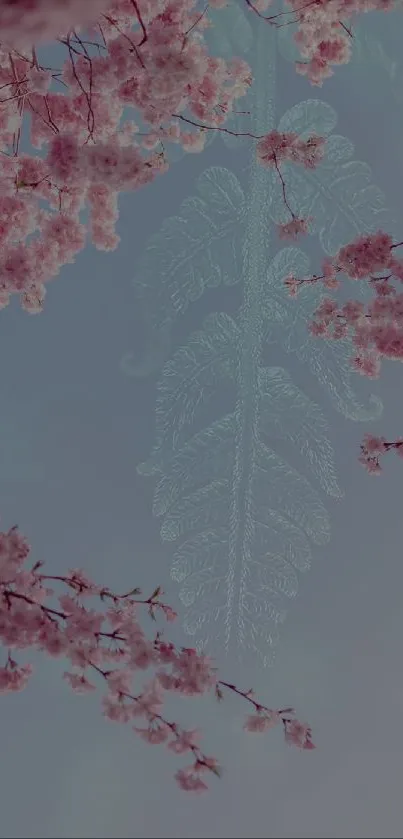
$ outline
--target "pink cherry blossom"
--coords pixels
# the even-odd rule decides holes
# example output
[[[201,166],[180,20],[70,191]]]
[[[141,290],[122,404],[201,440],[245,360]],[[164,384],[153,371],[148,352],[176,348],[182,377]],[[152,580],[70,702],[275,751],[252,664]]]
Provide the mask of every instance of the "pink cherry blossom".
[[[190,766],[177,772],[175,777],[180,788],[185,791],[202,792],[207,789],[207,785],[201,779],[199,775],[194,771],[194,767]]]
[[[322,86],[324,80],[333,74],[332,65],[339,65],[348,63],[351,57],[353,45],[353,36],[348,24],[359,14],[374,10],[387,11],[400,7],[392,0],[316,0],[312,2],[302,3],[298,0],[286,0],[286,6],[292,7],[289,16],[285,13],[266,15],[261,14],[271,4],[266,0],[260,3],[255,0],[246,0],[248,7],[272,25],[283,26],[295,21],[298,25],[294,38],[303,60],[296,62],[296,69],[301,75],[306,75],[313,85]]]
[[[392,237],[380,229],[375,233],[360,237],[340,249],[332,261],[326,259],[323,264],[323,274],[305,278],[286,277],[284,281],[290,295],[295,296],[302,284],[322,282],[325,287],[332,286],[338,273],[343,273],[353,281],[366,281],[375,295],[366,306],[361,301],[350,300],[340,306],[335,299],[324,297],[314,313],[314,319],[308,327],[314,337],[339,340],[350,335],[355,349],[351,362],[353,369],[360,374],[370,378],[379,377],[382,359],[403,361],[403,293],[398,291],[396,285],[403,282],[403,272],[402,261],[394,255],[394,251],[402,246],[402,242],[394,243]],[[370,449],[368,440],[378,440],[367,434],[361,446],[360,462],[370,474],[381,474],[379,455],[393,449],[402,457],[401,438],[389,443],[383,441],[384,448]]]
[[[97,688],[92,684],[89,681],[84,674],[73,673],[69,672],[65,672],[64,677],[69,683],[73,690],[77,693],[84,693],[91,692]]]
[[[133,730],[146,742],[152,745],[159,745],[165,742],[169,735],[169,728],[165,726],[161,725],[157,725],[152,727],[144,728],[140,728],[133,726]]]
[[[253,81],[249,65],[236,55],[227,61],[208,52],[203,32],[210,24],[207,6],[201,14],[196,0],[159,0],[158,5],[146,0],[89,0],[85,5],[77,0],[14,0],[13,4],[0,0],[0,18],[3,47],[0,51],[0,71],[3,95],[0,122],[0,150],[4,151],[6,160],[0,160],[0,195],[19,204],[13,208],[14,225],[8,207],[4,207],[5,224],[2,231],[2,211],[0,205],[0,240],[5,239],[0,262],[0,308],[6,307],[12,295],[18,293],[23,309],[32,315],[43,311],[48,284],[66,263],[73,263],[89,238],[98,250],[115,250],[120,240],[115,230],[119,214],[118,197],[122,191],[141,189],[169,169],[169,158],[163,140],[180,143],[187,153],[202,152],[209,130],[239,135],[224,126],[238,98],[244,96]],[[261,165],[273,165],[282,184],[284,202],[290,214],[290,221],[281,227],[281,235],[293,238],[307,231],[308,219],[299,219],[289,206],[280,163],[288,161],[314,169],[324,156],[324,138],[313,136],[302,141],[296,134],[281,134],[276,131],[265,136],[245,135],[257,141],[257,158]],[[40,66],[34,43],[53,37],[64,47],[66,58],[59,73]],[[28,117],[30,121],[30,137],[33,148],[45,150],[40,159],[20,152],[21,128]],[[245,4],[248,10],[262,17],[270,4],[268,0]],[[135,119],[123,119],[124,110],[132,109]],[[147,127],[141,134],[136,121],[137,115]],[[281,16],[273,15],[268,22],[278,26]],[[79,33],[87,25],[85,44]],[[89,220],[84,224],[82,216],[87,208]],[[215,2],[216,10],[227,4]]]
[[[243,96],[253,82],[250,68],[242,58],[225,59],[209,55],[203,33],[210,24],[207,6],[201,14],[195,0],[160,0],[156,6],[148,0],[39,0],[0,0],[1,37],[0,62],[4,106],[0,118],[0,148],[6,153],[0,163],[0,196],[19,200],[16,225],[5,208],[6,223],[2,230],[2,214],[0,205],[0,239],[5,238],[0,263],[0,308],[7,307],[12,294],[18,294],[24,310],[32,314],[42,312],[48,282],[58,275],[63,264],[74,261],[89,237],[97,249],[109,251],[117,247],[118,196],[123,190],[141,189],[170,167],[163,141],[179,142],[188,153],[202,151],[208,131],[228,131],[224,125],[237,99]],[[333,66],[349,60],[352,38],[346,21],[364,11],[390,9],[395,5],[387,0],[321,0],[301,7],[296,0],[289,0],[290,13],[266,14],[270,0],[245,1],[246,10],[259,16],[261,25],[287,26],[287,15],[299,25],[295,38],[303,59],[296,68],[320,85]],[[244,134],[257,141],[256,152],[260,165],[275,167],[291,219],[280,227],[280,236],[293,238],[307,232],[309,219],[298,218],[288,202],[281,164],[287,161],[314,169],[325,156],[324,138],[313,135],[307,139],[275,130],[259,138],[248,132]],[[34,43],[54,37],[66,50],[66,59],[59,74],[40,67]],[[21,128],[26,117],[30,118],[31,143],[36,149],[46,148],[44,158],[20,153]],[[400,352],[401,337],[388,333],[382,344],[395,354]],[[141,134],[134,119],[122,121],[127,107],[138,113],[148,130]],[[79,35],[84,26],[88,29],[87,47]],[[81,214],[88,207],[89,223],[83,224]],[[327,277],[327,288],[335,287],[335,277]],[[224,0],[215,0],[215,9],[225,8]],[[403,274],[403,263],[395,264],[394,272]]]
[[[264,714],[256,714],[248,716],[244,726],[245,730],[252,732],[264,732],[275,726],[281,722],[281,716],[279,712],[271,712]]]
[[[33,315],[43,309],[47,283],[57,275],[64,264],[74,261],[90,236],[97,249],[112,250],[120,243],[115,229],[118,216],[117,196],[121,191],[140,189],[168,170],[169,163],[162,144],[165,136],[182,144],[189,153],[203,149],[207,130],[220,127],[231,112],[234,101],[245,93],[251,81],[250,67],[240,58],[227,61],[209,55],[203,34],[208,15],[197,10],[196,0],[161,0],[156,4],[143,0],[30,0],[0,1],[2,101],[0,124],[0,148],[10,160],[0,162],[0,194],[9,202],[17,199],[20,206],[12,210],[18,221],[13,225],[13,215],[4,206],[4,218],[8,219],[2,235],[2,209],[0,205],[0,240],[5,239],[0,262],[0,307],[6,307],[12,294],[18,294],[25,310]],[[39,65],[34,43],[54,37],[67,51],[60,75]],[[21,126],[28,117],[33,148],[46,150],[42,159],[20,153]],[[124,108],[135,110],[152,131],[141,136],[134,120],[122,122]],[[193,124],[184,114],[204,120],[206,127],[181,130],[180,120]],[[91,21],[87,44],[100,48],[97,54],[80,40],[79,31]],[[89,224],[83,225],[81,214],[89,204]],[[47,202],[46,210],[38,202]]]
[[[176,754],[182,754],[197,747],[198,741],[200,739],[201,733],[198,729],[188,730],[190,731],[183,730],[168,744],[168,748]]]
[[[5,667],[0,667],[0,693],[19,692],[25,689],[32,672],[32,668],[30,664],[19,668],[9,657],[9,659]]]
[[[359,460],[370,474],[379,475],[383,471],[379,461],[379,457],[391,450],[395,450],[397,455],[403,458],[403,437],[398,438],[392,442],[388,442],[386,438],[372,435],[367,432],[361,444],[361,453]]]
[[[285,733],[285,739],[287,743],[297,746],[298,748],[311,750],[316,748],[311,739],[312,734],[311,729],[308,724],[302,723],[294,719],[287,719],[283,721]]]
[[[308,227],[309,219],[300,219],[295,217],[289,222],[278,226],[280,239],[296,239],[300,234],[304,234],[308,232]]]
[[[0,668],[0,692],[9,693],[25,689],[33,672],[31,665],[20,666],[11,655],[10,649],[37,649],[54,658],[64,657],[73,669],[65,670],[63,678],[75,693],[92,693],[97,690],[97,680],[104,684],[106,690],[101,699],[102,714],[113,723],[132,724],[132,731],[151,745],[165,745],[175,756],[190,753],[195,763],[176,772],[176,781],[183,790],[198,792],[208,788],[199,775],[209,772],[219,777],[220,771],[216,758],[205,754],[200,747],[201,732],[197,729],[186,729],[163,716],[166,694],[170,691],[191,697],[205,695],[215,691],[217,698],[223,699],[223,690],[227,690],[253,704],[256,715],[247,719],[245,729],[265,732],[281,721],[285,727],[286,740],[300,746],[302,735],[290,734],[292,708],[275,711],[256,702],[251,691],[242,691],[233,684],[219,680],[211,659],[191,648],[178,648],[171,642],[163,640],[161,631],[149,639],[139,621],[138,610],[143,607],[155,621],[156,612],[162,612],[169,623],[175,614],[160,598],[163,593],[159,586],[147,599],[140,599],[141,592],[137,587],[120,596],[98,585],[81,569],[72,569],[65,576],[43,574],[41,561],[29,569],[24,565],[29,556],[29,545],[15,527],[0,533],[0,642],[9,650],[6,665]],[[138,668],[155,671],[139,693],[135,692],[135,675]],[[90,598],[102,607],[88,606]],[[146,725],[133,724],[140,718]],[[58,595],[54,585],[62,588]]]
[[[117,248],[118,194],[143,188],[169,169],[167,142],[179,143],[188,154],[202,152],[209,131],[239,135],[224,124],[253,82],[250,66],[241,58],[224,59],[209,54],[203,32],[209,27],[208,5],[201,13],[196,0],[70,0],[0,0],[0,71],[2,91],[0,125],[0,309],[7,306],[13,294],[18,294],[24,310],[32,314],[42,311],[48,283],[85,248],[88,237],[100,251]],[[134,732],[149,744],[164,745],[175,755],[191,753],[192,763],[175,773],[180,789],[197,792],[205,790],[204,773],[221,774],[216,758],[201,751],[199,729],[186,730],[165,716],[164,703],[169,692],[191,697],[215,694],[221,701],[226,691],[254,706],[244,725],[246,731],[263,733],[281,723],[287,743],[308,751],[314,749],[310,727],[298,721],[290,708],[275,710],[261,704],[250,691],[220,679],[211,659],[191,648],[179,648],[157,632],[149,637],[140,622],[141,608],[154,620],[162,613],[168,623],[177,617],[173,609],[162,601],[159,587],[145,600],[137,588],[120,596],[96,584],[79,568],[61,576],[44,575],[41,562],[26,568],[29,547],[16,528],[0,534],[0,640],[9,653],[0,672],[0,693],[26,689],[33,667],[16,663],[10,650],[37,650],[68,662],[63,678],[76,693],[96,692],[98,682],[106,688],[100,703],[106,719],[131,725]],[[327,290],[337,290],[342,275],[355,282],[367,282],[375,296],[367,305],[352,299],[341,305],[329,296],[322,299],[308,328],[314,337],[335,340],[351,337],[354,347],[351,363],[355,371],[372,378],[379,376],[382,359],[403,361],[403,293],[397,290],[403,279],[403,259],[395,255],[399,246],[387,232],[381,230],[346,244],[333,258],[323,260],[322,274],[300,279],[291,274],[283,280],[293,297],[304,283],[322,283]],[[333,67],[349,62],[353,47],[350,23],[359,13],[394,9],[394,0],[318,0],[301,5],[299,0],[286,0],[287,13],[269,14],[270,0],[245,0],[246,9],[271,27],[297,23],[295,41],[302,56],[295,69],[317,86],[333,73]],[[306,235],[311,218],[300,218],[288,203],[285,163],[315,169],[325,157],[325,138],[315,135],[303,140],[295,133],[274,131],[262,136],[244,132],[256,145],[257,163],[276,172],[290,219],[279,226],[280,239]],[[360,461],[372,475],[381,472],[379,458],[392,449],[403,458],[403,437],[390,441],[367,433],[361,446]],[[60,74],[40,66],[34,45],[53,38],[66,52]],[[29,117],[31,144],[41,155],[20,152],[22,130]],[[136,694],[138,671],[154,671]],[[211,0],[209,6],[222,9],[228,0]],[[123,121],[123,114],[130,108],[134,117]],[[140,718],[145,725],[133,725]]]

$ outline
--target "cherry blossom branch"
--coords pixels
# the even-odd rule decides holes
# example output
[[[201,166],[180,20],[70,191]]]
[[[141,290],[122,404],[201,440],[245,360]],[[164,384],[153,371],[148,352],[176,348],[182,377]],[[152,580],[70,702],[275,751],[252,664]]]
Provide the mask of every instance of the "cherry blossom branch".
[[[403,241],[394,243],[390,235],[381,230],[359,238],[340,249],[333,260],[325,259],[322,266],[323,274],[299,279],[293,275],[287,276],[284,281],[290,295],[295,296],[303,285],[321,283],[327,289],[336,289],[340,286],[336,274],[343,273],[353,281],[366,281],[375,292],[375,297],[365,306],[360,300],[351,300],[341,305],[329,297],[324,297],[315,311],[313,320],[308,327],[312,335],[330,340],[339,340],[351,335],[355,353],[351,359],[352,367],[364,376],[375,378],[379,376],[382,359],[403,361],[403,292],[398,292],[393,282],[403,282],[403,259],[395,256],[393,251],[403,246]],[[379,456],[393,449],[403,458],[403,442],[401,438],[389,443],[384,437],[366,434],[362,443],[359,461],[372,475],[381,474]]]
[[[180,143],[186,152],[202,152],[208,130],[257,139],[257,159],[261,165],[275,168],[291,220],[279,226],[280,238],[294,238],[308,231],[309,219],[299,218],[289,203],[280,163],[286,159],[313,169],[323,155],[323,138],[313,137],[304,143],[289,134],[274,132],[260,138],[250,132],[235,132],[223,126],[238,98],[245,95],[252,81],[250,66],[238,57],[227,61],[209,56],[203,32],[209,24],[208,7],[225,7],[223,0],[213,0],[201,11],[196,9],[197,0],[178,0],[173,14],[169,0],[162,0],[156,13],[146,0],[130,0],[131,17],[126,0],[65,0],[63,8],[51,0],[31,0],[29,15],[22,14],[26,0],[17,0],[11,5],[0,0],[0,27],[3,49],[0,54],[1,83],[10,87],[10,95],[2,103],[4,110],[0,131],[0,308],[8,305],[11,295],[18,294],[24,309],[32,314],[42,311],[48,282],[84,248],[88,232],[96,248],[111,251],[120,242],[115,230],[118,216],[117,197],[121,191],[141,188],[169,169],[168,154],[157,151],[164,142]],[[247,1],[248,9],[275,26],[297,21],[296,42],[309,64],[296,66],[316,84],[329,73],[329,65],[349,60],[343,39],[352,40],[350,31],[340,19],[369,9],[390,7],[382,0],[317,0],[307,3],[288,2],[291,11],[265,17],[268,0]],[[68,49],[68,57],[59,74],[40,66],[33,41],[39,34],[46,39],[53,37]],[[34,147],[48,146],[45,159],[18,153],[24,114],[31,115],[31,141]],[[150,130],[144,134],[132,120],[121,125],[124,108],[135,108]],[[33,194],[27,186],[16,196],[16,183],[43,184]],[[64,88],[64,93],[55,93],[49,88],[54,79]],[[91,38],[78,33],[92,21]],[[81,223],[81,213],[88,206],[90,223]],[[321,42],[312,44],[313,32],[320,32]],[[52,189],[45,181],[45,171],[51,176]],[[195,129],[187,132],[181,123]]]
[[[220,769],[216,759],[203,753],[198,743],[201,734],[197,729],[188,731],[175,722],[170,721],[163,713],[165,693],[172,692],[195,697],[214,691],[218,700],[223,698],[222,689],[230,691],[253,705],[256,713],[247,717],[244,728],[248,731],[266,731],[278,724],[282,724],[286,742],[302,749],[313,749],[310,726],[299,722],[291,708],[274,711],[253,698],[253,691],[243,691],[230,682],[219,680],[211,659],[190,648],[179,648],[164,639],[161,630],[148,639],[138,619],[138,608],[146,607],[149,615],[155,620],[155,613],[159,608],[169,622],[178,617],[171,607],[161,601],[162,590],[158,586],[147,599],[135,599],[142,591],[136,587],[121,595],[115,594],[105,587],[96,585],[82,570],[71,570],[66,576],[41,574],[42,562],[36,562],[30,570],[25,567],[31,549],[16,526],[0,534],[0,641],[8,650],[6,665],[0,668],[0,693],[15,692],[25,689],[32,672],[31,665],[19,666],[11,654],[12,649],[38,649],[53,658],[65,657],[74,668],[64,672],[64,678],[76,693],[91,693],[97,688],[88,677],[88,673],[100,676],[108,689],[102,700],[103,714],[108,720],[128,724],[142,717],[146,724],[143,728],[132,725],[133,730],[149,744],[164,744],[176,754],[191,753],[193,762],[176,772],[175,778],[181,789],[200,792],[208,788],[201,776],[207,771],[219,776]],[[137,693],[132,690],[133,680],[140,671],[145,671],[154,667],[154,677]],[[111,600],[111,606],[100,611],[84,605],[91,598],[99,599],[102,605]],[[57,594],[49,583],[64,585],[72,594]],[[47,604],[47,598],[57,598],[59,609]]]

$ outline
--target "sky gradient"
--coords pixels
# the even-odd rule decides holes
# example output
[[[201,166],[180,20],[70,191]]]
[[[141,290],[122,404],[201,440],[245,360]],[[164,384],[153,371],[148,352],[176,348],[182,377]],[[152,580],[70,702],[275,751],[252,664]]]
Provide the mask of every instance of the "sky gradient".
[[[329,545],[315,549],[312,569],[302,577],[299,596],[291,602],[272,668],[262,669],[254,659],[242,664],[214,648],[222,675],[246,689],[252,686],[271,706],[295,705],[299,716],[312,724],[317,751],[302,753],[285,747],[280,732],[254,736],[241,731],[246,708],[232,696],[219,707],[213,698],[172,704],[178,719],[203,726],[206,750],[219,758],[225,770],[222,780],[213,779],[208,797],[196,799],[177,790],[174,780],[175,760],[162,750],[142,744],[130,730],[103,720],[96,696],[73,696],[61,678],[65,666],[35,655],[35,673],[25,693],[2,697],[0,791],[2,814],[0,836],[16,837],[147,837],[285,837],[401,837],[403,818],[401,789],[403,680],[401,664],[402,613],[401,609],[403,521],[401,511],[403,476],[401,460],[389,455],[381,478],[368,477],[356,459],[364,430],[382,431],[389,440],[402,433],[403,398],[399,365],[384,364],[380,381],[369,383],[355,376],[354,387],[364,405],[372,392],[383,400],[385,414],[375,423],[350,422],[335,412],[310,373],[274,345],[268,349],[266,364],[286,366],[303,390],[319,403],[327,418],[343,499],[325,499],[333,530]],[[171,548],[160,541],[158,521],[152,516],[153,481],[136,473],[137,464],[146,459],[153,444],[157,375],[138,379],[124,374],[120,362],[128,351],[142,359],[147,331],[132,281],[146,241],[195,189],[196,178],[209,166],[226,166],[242,180],[251,150],[229,151],[219,139],[202,154],[184,157],[165,175],[139,193],[120,196],[119,248],[105,255],[90,246],[50,285],[43,314],[30,318],[15,302],[0,313],[0,370],[2,394],[0,425],[0,504],[2,529],[17,524],[33,546],[32,558],[44,560],[53,574],[77,566],[117,591],[139,584],[145,592],[162,583],[168,602],[181,611],[177,585],[170,577]],[[397,64],[392,77],[383,64],[379,47],[372,64],[342,68],[320,89],[314,89],[279,55],[277,70],[277,116],[304,99],[322,99],[339,114],[336,132],[353,140],[356,158],[369,164],[394,219],[401,219],[403,99],[399,93],[403,76],[392,15],[372,15],[365,20],[361,31],[381,43]],[[240,287],[210,289],[174,327],[173,348],[179,347],[211,311],[237,312]],[[317,267],[322,255],[316,239],[309,248]],[[173,634],[178,643],[190,644],[179,623]]]

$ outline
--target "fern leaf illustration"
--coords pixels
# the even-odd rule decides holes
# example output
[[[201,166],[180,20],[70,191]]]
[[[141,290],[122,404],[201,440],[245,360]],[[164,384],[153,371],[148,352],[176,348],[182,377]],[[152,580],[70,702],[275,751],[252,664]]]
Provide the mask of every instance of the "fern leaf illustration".
[[[179,585],[179,596],[185,608],[183,627],[200,649],[255,657],[266,666],[271,663],[288,602],[297,595],[300,574],[310,569],[314,548],[325,545],[330,537],[330,517],[321,497],[323,492],[334,498],[341,497],[328,425],[323,411],[294,382],[286,369],[263,363],[263,350],[278,345],[308,367],[330,396],[334,407],[346,416],[358,421],[379,415],[380,403],[371,397],[368,407],[360,402],[351,383],[350,343],[319,342],[311,337],[306,327],[322,295],[318,287],[305,286],[296,302],[287,297],[283,281],[288,273],[308,274],[309,258],[299,248],[284,248],[272,259],[271,220],[281,220],[277,181],[253,159],[247,194],[232,173],[220,166],[207,170],[198,182],[198,198],[182,205],[180,215],[161,231],[149,247],[138,282],[157,334],[167,330],[208,285],[242,282],[242,304],[233,318],[221,312],[209,315],[161,369],[157,390],[155,443],[148,458],[137,470],[156,479],[152,514],[161,520],[161,540],[173,546],[172,577]],[[302,171],[302,179],[293,181],[288,168],[284,177],[292,199],[313,215],[322,247],[333,247],[345,233],[348,219],[353,216],[360,227],[378,224],[386,212],[379,193],[370,181],[365,165],[350,161],[354,149],[347,139],[333,136],[337,118],[333,108],[318,100],[309,100],[291,109],[279,124],[279,130],[293,130],[302,136],[315,132],[326,136],[329,153],[326,172],[321,170],[316,181]],[[255,75],[255,84],[242,103],[252,113],[246,129],[259,135],[274,128],[276,32],[250,15],[246,25],[244,9],[236,1],[216,15],[217,23],[222,13],[227,16],[223,45],[245,37],[245,53]],[[241,130],[246,116],[232,114],[229,127]],[[222,410],[222,395],[228,391],[228,405]],[[286,454],[280,453],[280,441],[287,441]],[[309,471],[309,480],[302,472],[304,463]]]
[[[201,647],[219,642],[222,648],[228,646],[229,639],[244,651],[251,649],[267,664],[269,651],[266,644],[273,646],[277,637],[274,625],[285,617],[283,597],[294,597],[298,590],[297,568],[301,573],[309,568],[312,554],[309,543],[326,544],[330,534],[329,517],[319,496],[306,479],[264,444],[259,444],[259,465],[254,474],[251,503],[257,509],[252,523],[255,531],[253,561],[243,557],[244,578],[241,585],[233,581],[229,555],[230,515],[230,482],[227,478],[213,480],[178,500],[179,488],[170,482],[171,498],[175,499],[171,507],[165,514],[161,531],[162,541],[179,541],[179,546],[174,557],[171,574],[181,585],[179,596],[185,607],[185,629],[193,634],[203,633],[198,642]],[[219,456],[208,461],[215,472],[222,461]],[[258,637],[250,625],[252,617],[260,627]],[[228,474],[230,464],[228,456],[225,465]],[[235,589],[238,589],[236,607],[234,603]],[[181,484],[187,491],[190,485]]]
[[[172,359],[164,365],[162,377],[158,384],[158,393],[156,411],[156,441],[154,449],[155,456],[166,446],[178,449],[183,439],[186,427],[194,418],[197,408],[210,400],[223,380],[235,374],[235,357],[239,331],[237,325],[230,316],[224,313],[213,313],[204,320],[203,329],[192,335],[187,344],[177,350]]]
[[[269,367],[259,369],[260,409],[260,422],[259,427],[262,438],[283,439],[292,443],[301,453],[306,458],[311,471],[326,493],[335,497],[340,497],[342,492],[338,484],[334,459],[334,452],[329,440],[329,426],[320,408],[295,385],[290,375],[285,369],[278,367]]]
[[[218,523],[228,516],[229,498],[229,484],[226,479],[214,481],[196,490],[191,494],[176,502],[170,509],[165,517],[161,530],[161,536],[164,541],[174,541],[181,536],[190,533],[196,529]]]
[[[206,39],[210,47],[215,47],[218,52],[227,60],[231,59],[234,55],[246,55],[253,47],[254,40],[252,27],[242,7],[234,3],[230,8],[229,4],[226,8],[220,9],[213,9],[209,10],[209,19],[212,25],[210,30],[206,34]]]
[[[298,589],[298,572],[305,572],[310,566],[312,555],[310,543],[325,544],[331,535],[329,517],[318,494],[306,479],[263,443],[258,446],[258,465],[254,470],[249,501],[254,511],[250,524],[255,532],[253,557],[243,556],[241,578],[234,580],[231,566],[229,546],[231,526],[230,495],[231,468],[235,454],[234,435],[236,419],[233,415],[221,422],[220,446],[215,446],[204,473],[205,485],[188,493],[195,476],[194,466],[197,447],[202,441],[202,435],[188,445],[194,456],[189,460],[185,449],[175,457],[176,473],[171,468],[169,481],[164,481],[164,504],[154,511],[164,516],[161,531],[163,541],[177,541],[179,545],[174,556],[171,575],[180,585],[179,597],[186,608],[184,625],[187,633],[198,636],[199,649],[217,643],[226,648],[231,638],[239,650],[252,651],[266,664],[272,660],[272,651],[278,637],[277,624],[285,619],[284,598],[296,597]],[[221,467],[229,478],[209,480]],[[163,514],[171,498],[172,507]],[[179,498],[181,490],[187,494]],[[160,498],[158,487],[155,498]]]
[[[316,544],[325,544],[330,537],[330,524],[328,514],[317,492],[306,479],[263,443],[259,442],[257,449],[257,462],[254,473],[252,495],[257,498],[267,498],[272,507],[274,500],[278,505],[278,509],[304,530]]]
[[[287,438],[299,450],[325,491],[336,496],[342,495],[337,482],[332,448],[326,435],[327,425],[321,410],[296,387],[287,373],[279,368],[259,368],[258,388],[260,404],[257,413],[260,422],[251,465],[250,487],[246,481],[239,499],[240,521],[236,521],[241,545],[247,532],[248,541],[239,549],[238,568],[234,570],[231,541],[234,526],[231,500],[239,451],[239,435],[244,419],[237,399],[235,410],[193,433],[206,397],[205,382],[209,385],[208,396],[212,397],[211,385],[218,385],[214,370],[218,370],[221,387],[228,380],[238,391],[240,370],[236,363],[241,336],[238,325],[223,313],[210,315],[204,322],[204,329],[193,333],[164,368],[158,385],[157,434],[158,441],[148,461],[138,467],[140,473],[157,477],[152,514],[162,519],[161,534],[162,541],[178,543],[170,575],[181,584],[179,596],[185,607],[185,630],[198,636],[198,647],[219,643],[227,651],[234,643],[238,650],[253,651],[265,663],[271,661],[278,633],[277,624],[285,619],[284,597],[295,597],[298,589],[297,570],[301,572],[310,568],[312,553],[310,543],[322,545],[331,537],[329,517],[318,492],[305,477],[269,446],[277,437]]]
[[[136,295],[147,318],[151,356],[155,355],[152,348],[156,341],[164,352],[168,346],[171,329],[177,317],[185,312],[189,305],[201,297],[205,289],[217,286],[221,283],[230,285],[239,281],[241,275],[237,257],[237,232],[245,213],[245,202],[243,190],[236,176],[224,167],[210,167],[196,181],[198,195],[187,198],[182,202],[179,215],[165,219],[160,232],[150,237],[143,256],[137,267],[134,283]],[[122,362],[125,372],[134,376],[148,374],[158,368],[158,358],[137,364],[128,353]]]
[[[233,461],[236,426],[236,415],[232,413],[212,423],[205,429],[197,433],[177,452],[173,452],[164,456],[163,465],[161,459],[159,472],[163,474],[157,483],[154,495],[153,512],[155,516],[164,515],[174,502],[196,486],[202,485],[209,479],[215,479],[221,477],[230,480]]]

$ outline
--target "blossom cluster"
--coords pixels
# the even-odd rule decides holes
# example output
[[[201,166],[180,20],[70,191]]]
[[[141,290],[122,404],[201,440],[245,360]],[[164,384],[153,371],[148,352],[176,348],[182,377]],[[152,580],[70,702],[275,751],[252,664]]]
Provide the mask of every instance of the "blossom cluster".
[[[311,334],[316,337],[335,340],[351,337],[355,351],[351,360],[353,368],[361,375],[375,379],[380,373],[382,359],[403,361],[403,292],[399,291],[399,283],[403,283],[403,259],[395,256],[394,250],[402,246],[402,242],[394,243],[392,237],[380,229],[375,233],[359,237],[339,250],[334,259],[325,258],[322,265],[322,274],[304,278],[288,275],[284,281],[290,295],[295,296],[302,285],[320,283],[327,289],[338,289],[339,283],[338,274],[343,274],[353,281],[365,281],[374,292],[372,299],[366,304],[361,300],[349,300],[341,305],[332,297],[324,296],[314,314],[314,319],[309,326]],[[360,461],[371,474],[380,474],[379,455],[393,449],[402,457],[403,449],[401,438],[389,443],[385,438],[367,434],[361,446]]]
[[[88,229],[94,246],[102,250],[115,249],[119,241],[116,231],[118,193],[142,188],[168,169],[169,162],[165,146],[168,142],[180,144],[189,152],[203,150],[207,128],[218,128],[228,117],[236,100],[245,94],[251,82],[250,67],[241,59],[224,60],[210,55],[202,32],[209,23],[207,15],[199,12],[196,0],[111,0],[107,5],[101,0],[79,5],[75,0],[52,2],[45,0],[24,0],[11,4],[0,0],[0,306],[7,306],[11,294],[19,294],[23,308],[32,313],[42,310],[47,283],[85,247]],[[45,38],[54,33],[67,54],[63,65],[58,73],[40,64],[35,46],[26,44],[40,31],[49,12],[49,25],[42,30]],[[29,118],[31,145],[43,154],[21,153],[21,137],[24,123]],[[98,17],[85,39],[79,27],[97,12]],[[19,32],[18,19],[26,36],[22,46],[12,46],[14,35]],[[89,211],[89,225],[83,225],[81,213],[87,207]],[[69,17],[78,24],[60,34]],[[125,119],[131,109],[135,119]],[[194,120],[204,121],[198,128]]]
[[[97,250],[114,250],[120,241],[116,232],[119,193],[144,187],[169,168],[168,143],[180,144],[187,152],[202,152],[209,131],[227,131],[225,123],[252,83],[251,69],[243,59],[235,57],[228,60],[210,55],[204,32],[212,25],[208,15],[209,6],[219,10],[235,0],[213,0],[201,10],[198,0],[37,0],[0,0],[0,246],[0,308],[8,305],[12,294],[17,294],[25,311],[36,313],[43,309],[47,283],[86,246],[88,233]],[[290,0],[291,12],[265,16],[271,0],[245,0],[245,7],[272,25],[285,26],[291,13],[298,25],[296,37],[302,53],[309,61],[298,66],[315,83],[332,63],[348,60],[348,29],[340,20],[370,9],[388,9],[395,5],[387,0],[315,0],[306,3]],[[324,138],[313,136],[303,141],[293,134],[274,131],[260,138],[246,131],[246,135],[257,140],[256,154],[259,164],[276,168],[290,220],[279,227],[280,237],[293,239],[307,232],[310,219],[298,218],[289,205],[279,164],[287,160],[313,169],[324,155]],[[35,46],[51,39],[65,48],[66,58],[60,71],[41,66]],[[22,130],[28,118],[32,148],[45,151],[40,155],[20,152]],[[89,209],[89,223],[82,223],[83,209]]]
[[[66,576],[52,576],[42,573],[43,564],[39,561],[30,568],[26,567],[31,547],[15,527],[0,533],[0,643],[8,651],[6,663],[0,669],[0,693],[18,692],[26,688],[32,673],[31,664],[20,665],[15,659],[15,651],[37,649],[51,658],[63,658],[69,663],[63,677],[76,693],[93,693],[99,680],[106,688],[101,701],[104,716],[111,721],[130,724],[134,732],[151,745],[163,744],[176,755],[189,754],[192,762],[176,772],[176,781],[183,790],[200,791],[208,789],[204,778],[207,771],[220,774],[216,758],[204,754],[199,745],[200,733],[198,729],[188,730],[163,716],[164,701],[168,692],[197,697],[214,691],[217,698],[222,699],[224,690],[233,692],[253,705],[254,713],[246,719],[245,730],[264,732],[278,724],[282,725],[286,742],[303,749],[313,749],[310,726],[298,722],[292,708],[273,711],[255,700],[252,691],[243,692],[233,684],[220,680],[210,658],[191,648],[178,648],[158,631],[150,638],[140,623],[140,610],[145,608],[154,622],[159,612],[169,622],[175,620],[177,614],[161,600],[162,590],[158,587],[148,599],[139,599],[141,592],[138,587],[120,596],[95,583],[81,569],[70,570]],[[152,669],[152,677],[137,690],[135,684],[141,673]],[[56,593],[55,586],[62,587],[61,593]]]

